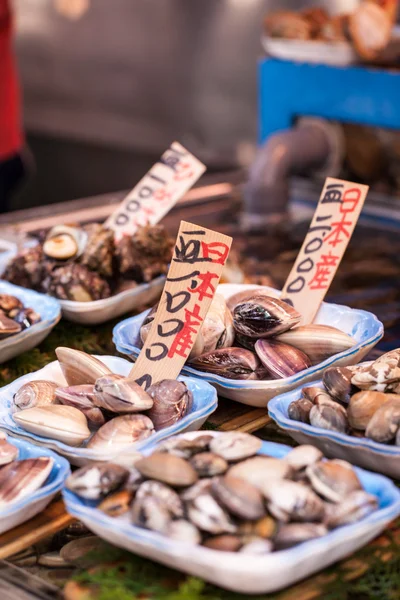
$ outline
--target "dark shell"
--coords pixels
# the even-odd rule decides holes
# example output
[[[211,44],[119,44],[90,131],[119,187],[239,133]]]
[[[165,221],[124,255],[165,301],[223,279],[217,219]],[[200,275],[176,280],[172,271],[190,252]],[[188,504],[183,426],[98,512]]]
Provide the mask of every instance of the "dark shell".
[[[351,381],[352,374],[350,370],[344,367],[331,367],[326,369],[323,375],[323,382],[328,393],[335,399],[344,403],[348,403],[352,394],[357,390],[352,384]]]
[[[260,338],[269,337],[288,330],[300,322],[301,316],[295,309],[288,304],[276,298],[256,294],[249,299],[239,304],[234,308],[233,315],[235,331],[243,335],[257,339]]]
[[[310,367],[311,363],[310,359],[301,351],[285,343],[270,340],[260,339],[256,342],[255,348],[258,356],[265,367],[270,373],[273,378],[282,378],[289,377]]]
[[[100,299],[107,298],[111,295],[111,291],[107,282],[96,273],[91,271],[82,265],[74,263],[70,263],[53,269],[44,282],[43,286],[46,292],[60,299],[86,302]]]
[[[113,259],[115,247],[114,246],[114,234],[113,230],[104,228],[101,224],[93,224],[88,230],[88,239],[83,253],[80,260],[82,265],[104,277],[109,278],[113,275]]]
[[[309,415],[313,405],[311,401],[305,398],[299,398],[301,399],[291,402],[288,408],[288,414],[289,418],[298,421],[306,423],[310,423]]]
[[[198,370],[216,374],[226,378],[238,380],[243,379],[267,379],[268,373],[254,353],[246,349],[237,347],[230,348],[218,349],[208,353],[200,355],[189,362],[190,366]]]
[[[156,430],[163,429],[172,425],[184,417],[190,410],[192,405],[193,399],[192,393],[187,387],[185,383],[175,380],[163,380],[147,388],[147,394],[153,399],[154,405],[147,413],[149,417],[152,421]]]

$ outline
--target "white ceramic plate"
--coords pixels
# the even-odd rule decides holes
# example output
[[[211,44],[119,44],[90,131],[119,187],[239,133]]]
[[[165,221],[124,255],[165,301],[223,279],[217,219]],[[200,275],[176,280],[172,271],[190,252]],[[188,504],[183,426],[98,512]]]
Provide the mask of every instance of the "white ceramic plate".
[[[355,346],[291,377],[282,379],[262,381],[244,380],[232,380],[213,374],[201,372],[190,367],[185,366],[181,373],[205,380],[214,385],[221,396],[252,406],[261,407],[266,407],[271,398],[304,385],[308,382],[320,378],[324,370],[330,366],[343,366],[355,364],[362,360],[365,356],[383,336],[383,325],[372,313],[343,306],[329,303],[323,303],[314,320],[315,323],[334,326],[352,336],[357,341]],[[132,356],[137,356],[140,351],[138,344],[140,328],[147,312],[140,315],[124,320],[113,329],[113,340],[119,352]],[[280,292],[272,288],[262,286],[243,284],[221,284],[216,291],[221,294],[227,299],[237,293],[247,289],[268,289],[271,295],[279,298]]]
[[[290,419],[288,415],[288,407],[291,402],[300,398],[303,385],[288,393],[275,397],[268,405],[269,414],[281,428],[300,444],[311,444],[319,448],[326,456],[344,459],[351,463],[389,476],[396,479],[400,479],[400,447],[376,442],[367,438],[360,438],[316,427]],[[311,384],[320,387],[324,387],[321,380]]]
[[[73,447],[59,441],[37,435],[26,431],[14,422],[11,410],[13,395],[27,381],[42,379],[53,381],[65,387],[66,383],[58,361],[54,361],[42,369],[18,379],[0,390],[0,428],[17,437],[26,439],[42,447],[49,448],[66,457],[72,464],[80,466],[93,461],[108,461],[120,453],[124,454],[129,451],[139,451],[148,440],[133,445],[121,451],[120,449],[113,454],[110,449],[106,453],[83,447]],[[205,382],[193,378],[179,377],[186,383],[193,394],[193,403],[190,412],[182,419],[170,427],[161,430],[153,435],[152,439],[160,441],[172,435],[186,431],[193,431],[199,429],[210,415],[217,407],[217,396],[214,388]],[[115,373],[126,376],[132,368],[132,363],[122,358],[107,356],[97,356]]]
[[[7,508],[0,510],[0,534],[13,528],[30,519],[42,511],[53,498],[61,489],[66,479],[70,473],[70,467],[68,461],[47,449],[40,448],[28,442],[9,436],[8,441],[19,449],[18,460],[41,457],[41,456],[52,457],[54,461],[53,467],[47,480],[44,485],[30,496],[13,503]]]
[[[93,325],[100,324],[134,310],[148,304],[155,303],[160,295],[164,285],[165,280],[165,276],[161,276],[148,283],[140,284],[135,287],[116,294],[108,298],[89,302],[80,302],[68,300],[59,300],[62,310],[63,317],[70,321],[86,325]]]
[[[38,323],[19,333],[6,338],[0,341],[0,364],[5,362],[39,345],[47,336],[61,318],[61,311],[58,301],[46,295],[11,284],[0,280],[0,294],[10,294],[20,299],[26,307],[33,308],[36,312],[40,314],[42,320]]]
[[[273,38],[263,34],[261,41],[263,48],[268,55],[277,58],[302,63],[326,64],[336,66],[346,66],[358,63],[360,61],[351,43],[345,41],[339,42],[326,42],[314,40],[294,40],[279,38]]]
[[[302,544],[290,549],[261,556],[248,556],[238,553],[222,552],[171,540],[161,534],[136,527],[129,522],[129,514],[116,518],[109,517],[96,508],[92,503],[86,502],[67,490],[63,491],[64,500],[69,513],[80,520],[96,534],[113,544],[171,567],[199,577],[227,589],[246,594],[270,593],[288,586],[323,569],[329,565],[351,554],[366,544],[383,530],[387,524],[400,514],[400,492],[387,478],[359,469],[355,469],[364,489],[378,497],[379,509],[357,523],[336,529],[324,537]],[[286,446],[269,442],[264,442],[260,453],[278,457],[284,456],[292,449]],[[149,443],[142,453],[147,454],[152,452],[157,444]],[[191,439],[196,434],[184,434]],[[219,435],[215,431],[211,435]]]

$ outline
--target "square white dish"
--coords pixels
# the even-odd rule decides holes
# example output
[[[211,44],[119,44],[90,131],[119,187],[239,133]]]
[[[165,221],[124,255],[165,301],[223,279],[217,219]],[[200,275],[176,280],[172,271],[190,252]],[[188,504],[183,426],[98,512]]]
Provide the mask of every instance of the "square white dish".
[[[291,402],[301,397],[302,386],[297,389],[285,394],[275,397],[268,405],[269,414],[279,426],[300,444],[311,444],[319,448],[326,456],[342,459],[359,466],[369,469],[396,479],[400,479],[400,447],[376,442],[365,437],[360,438],[320,428],[290,419],[288,415],[288,407]],[[311,384],[323,388],[323,381],[319,380]]]
[[[32,308],[42,317],[40,322],[17,334],[8,337],[0,341],[0,364],[5,362],[39,345],[47,336],[53,328],[59,321],[61,317],[61,311],[59,303],[57,300],[46,295],[11,284],[5,281],[0,280],[0,294],[9,294],[19,298],[26,307]]]
[[[41,457],[42,456],[53,458],[54,462],[52,469],[48,478],[44,485],[31,495],[11,504],[8,508],[0,510],[0,534],[13,528],[25,522],[44,510],[44,509],[61,489],[70,472],[69,462],[48,449],[40,448],[26,441],[18,439],[8,435],[8,442],[17,447],[19,451],[18,460]]]
[[[172,540],[161,534],[132,525],[127,515],[116,518],[111,517],[98,510],[92,503],[82,500],[68,490],[63,490],[64,499],[68,512],[80,520],[96,534],[113,544],[134,553],[162,563],[168,566],[201,578],[227,589],[246,594],[270,593],[291,585],[304,578],[351,554],[366,544],[383,530],[387,524],[400,514],[400,492],[388,478],[359,469],[355,469],[364,489],[378,497],[379,509],[357,523],[341,527],[318,539],[307,542],[289,549],[261,556],[219,551]],[[284,456],[292,449],[286,446],[264,441],[260,453],[278,457]],[[152,452],[158,444],[150,442],[141,451],[146,455]],[[196,434],[191,433],[182,437],[193,438]],[[218,432],[207,432],[217,436]]]
[[[16,424],[13,419],[11,410],[13,395],[26,382],[40,379],[51,380],[65,387],[66,383],[58,361],[53,361],[42,369],[19,378],[10,384],[0,389],[0,428],[17,437],[29,440],[34,444],[50,449],[67,458],[72,464],[80,466],[95,461],[109,461],[122,451],[118,448],[113,455],[109,449],[106,453],[83,447],[73,447],[59,441],[37,435],[26,431]],[[193,378],[179,377],[186,383],[193,394],[193,403],[191,409],[187,415],[172,426],[158,431],[152,436],[152,440],[160,441],[172,435],[186,431],[193,431],[199,429],[210,415],[217,407],[217,396],[214,388],[205,382]],[[98,356],[97,358],[106,364],[113,372],[124,376],[128,375],[132,367],[130,362],[122,358],[110,356]],[[129,451],[140,451],[147,440],[125,448],[122,452],[124,454]]]
[[[359,363],[382,337],[384,332],[382,323],[372,313],[335,304],[323,302],[315,318],[314,323],[334,326],[352,336],[356,341],[356,345],[351,348],[288,378],[272,380],[232,380],[214,374],[201,372],[185,365],[181,373],[207,381],[213,385],[221,396],[255,407],[266,407],[271,398],[294,389],[320,377],[325,369],[331,366],[345,366]],[[134,317],[128,318],[115,326],[113,332],[113,340],[119,352],[134,357],[139,354],[140,327],[148,311]],[[234,295],[247,289],[268,289],[272,296],[279,297],[281,293],[277,290],[263,286],[243,284],[222,284],[217,287],[217,292],[223,295],[227,300]]]

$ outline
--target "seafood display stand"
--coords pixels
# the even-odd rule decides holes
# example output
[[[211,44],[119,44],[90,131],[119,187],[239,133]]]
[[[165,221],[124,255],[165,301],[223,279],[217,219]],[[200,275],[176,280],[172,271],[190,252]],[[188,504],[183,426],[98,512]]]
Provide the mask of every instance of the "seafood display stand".
[[[61,596],[61,587],[67,599],[124,598],[165,598],[171,600],[199,600],[249,597],[232,594],[196,578],[174,571],[148,560],[115,548],[94,537],[81,525],[66,513],[62,500],[58,496],[41,514],[0,536],[0,588],[14,598],[52,598]],[[240,234],[236,218],[240,200],[240,173],[222,180],[205,176],[199,185],[189,192],[163,220],[171,234],[175,235],[181,218],[213,229],[234,237],[232,260],[225,282],[239,283],[246,282],[267,285],[281,289],[302,242],[309,219],[309,211],[298,209],[297,214],[305,216],[291,225],[289,232],[271,231],[269,249],[265,248],[265,236],[249,238]],[[326,300],[375,313],[385,326],[385,337],[366,358],[370,360],[389,350],[400,346],[400,294],[398,290],[398,259],[400,248],[398,232],[393,220],[389,231],[378,217],[373,228],[361,220]],[[390,525],[384,533],[348,558],[281,592],[261,597],[286,600],[303,600],[317,598],[366,600],[398,598],[400,586],[400,520]],[[0,387],[7,385],[20,376],[43,367],[55,358],[54,351],[57,346],[69,346],[93,354],[116,354],[112,341],[112,330],[122,317],[93,328],[81,324],[71,325],[62,319],[41,345],[0,366]],[[209,418],[203,427],[208,430],[249,432],[266,441],[278,442],[293,446],[295,442],[282,430],[277,427],[264,407],[256,408],[220,397],[218,409]],[[0,217],[0,224],[11,231],[14,219],[22,231],[31,232],[63,222],[68,213],[68,220],[84,223],[110,215],[120,197],[116,194],[55,206],[50,218],[47,210],[22,213]],[[375,240],[372,248],[370,243],[371,235]]]

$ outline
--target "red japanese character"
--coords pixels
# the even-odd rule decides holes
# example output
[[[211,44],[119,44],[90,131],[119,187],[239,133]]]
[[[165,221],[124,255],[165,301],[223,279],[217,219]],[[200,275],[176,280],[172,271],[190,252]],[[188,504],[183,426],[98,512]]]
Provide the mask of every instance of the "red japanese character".
[[[337,266],[340,256],[333,256],[330,250],[329,254],[321,255],[321,260],[316,263],[316,271],[314,277],[310,281],[308,285],[312,290],[319,289],[326,289],[329,284],[329,280],[332,270]]]
[[[211,255],[215,255],[219,258],[212,259],[209,261],[218,264],[224,265],[229,253],[229,249],[228,245],[220,242],[213,242],[209,243],[201,242],[203,255],[204,258],[209,259]]]
[[[332,222],[331,226],[332,230],[330,234],[325,238],[325,243],[327,243],[335,248],[339,244],[345,241],[345,238],[350,238],[350,231],[346,228],[351,228],[353,222],[350,220],[346,221],[346,214],[344,213],[341,221]],[[345,237],[340,237],[342,233]]]
[[[188,162],[182,162],[177,165],[176,169],[176,173],[174,177],[174,180],[178,181],[182,181],[186,179],[194,177],[195,174],[193,169],[190,163]]]
[[[341,213],[353,213],[356,208],[361,196],[361,190],[357,188],[353,188],[346,190],[344,195],[340,210]]]
[[[216,287],[212,284],[212,280],[219,277],[216,273],[205,272],[207,273],[196,275],[202,281],[194,288],[188,288],[188,291],[192,293],[198,293],[200,303],[205,297],[212,298],[215,292]]]
[[[187,352],[191,350],[194,340],[192,336],[196,336],[199,327],[204,319],[199,315],[200,305],[196,304],[192,311],[185,309],[185,322],[183,327],[176,335],[172,343],[168,353],[168,358],[173,358],[176,354],[184,358],[188,356]]]
[[[170,201],[172,196],[172,192],[168,191],[164,188],[160,188],[154,192],[154,196],[153,196],[155,200],[162,202],[166,201],[166,202]]]

